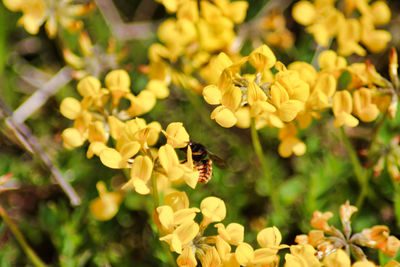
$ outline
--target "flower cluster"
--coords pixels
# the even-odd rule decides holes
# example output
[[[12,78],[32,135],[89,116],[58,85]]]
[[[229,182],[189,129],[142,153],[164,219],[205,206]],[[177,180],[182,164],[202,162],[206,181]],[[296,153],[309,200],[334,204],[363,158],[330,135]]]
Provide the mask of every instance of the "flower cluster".
[[[309,235],[301,235],[296,237],[297,245],[289,246],[281,243],[282,237],[279,229],[274,226],[265,228],[259,231],[257,235],[257,242],[260,248],[255,249],[248,243],[244,242],[244,227],[236,223],[231,223],[225,226],[221,221],[225,218],[227,210],[224,201],[216,197],[206,197],[201,203],[199,208],[190,208],[188,198],[185,192],[174,191],[165,196],[164,205],[157,207],[153,214],[153,218],[160,232],[160,240],[168,243],[171,251],[179,254],[177,260],[178,266],[197,266],[199,260],[203,266],[278,266],[281,258],[277,255],[280,250],[290,248],[290,252],[285,254],[285,267],[304,266],[317,266],[334,267],[338,266],[369,267],[376,267],[374,263],[367,260],[359,245],[381,250],[391,257],[395,255],[400,245],[400,241],[395,237],[390,235],[387,226],[375,226],[370,229],[364,229],[361,233],[351,236],[350,216],[358,209],[348,203],[341,206],[340,211],[344,234],[326,221],[334,215],[328,212],[324,213],[316,211],[311,222],[312,226],[318,229],[310,231]],[[354,253],[358,260],[351,265],[350,250]],[[385,267],[399,266],[398,262],[392,260]],[[201,213],[203,218],[200,223],[196,222],[197,213]],[[216,230],[206,228],[213,223]],[[324,237],[325,233],[330,237]],[[210,235],[213,231],[215,235]]]
[[[353,127],[358,125],[360,120],[364,122],[374,121],[382,113],[388,113],[389,117],[393,118],[397,109],[397,95],[392,83],[388,81],[378,74],[373,65],[368,62],[348,65],[345,59],[331,50],[324,51],[319,57],[319,72],[311,65],[305,62],[294,62],[287,66],[277,60],[271,49],[265,44],[251,52],[249,56],[234,62],[225,54],[221,53],[214,62],[215,74],[220,75],[217,83],[206,86],[203,91],[204,100],[208,103],[216,106],[210,117],[223,127],[231,127],[235,125],[239,127],[246,128],[250,126],[251,119],[254,119],[256,128],[260,129],[266,126],[275,127],[280,129],[279,137],[281,144],[279,151],[282,157],[287,157],[292,154],[301,155],[305,153],[305,146],[296,136],[296,123],[302,129],[307,128],[311,123],[313,118],[318,120],[321,116],[321,112],[331,108],[335,117],[334,127],[348,126]],[[345,74],[351,75],[351,82],[344,88],[338,89],[338,79]],[[243,73],[239,72],[247,62],[256,70],[254,74]],[[274,68],[276,73],[271,72]]]
[[[260,19],[260,27],[261,31],[260,34],[267,44],[272,45],[270,46],[277,47],[283,49],[289,49],[293,47],[294,41],[294,36],[292,32],[287,29],[286,24],[285,18],[282,12],[278,9],[273,9],[265,15]]]
[[[71,149],[83,145],[86,140],[90,143],[87,153],[87,158],[98,156],[104,165],[113,169],[130,169],[129,181],[121,188],[125,190],[134,189],[138,194],[146,195],[151,193],[150,179],[155,174],[157,182],[167,184],[164,190],[168,190],[170,183],[176,184],[184,182],[192,188],[196,187],[199,177],[197,166],[193,161],[191,149],[188,145],[190,138],[182,123],[178,122],[170,123],[164,131],[158,122],[146,123],[145,119],[137,117],[147,112],[154,106],[157,95],[169,93],[168,91],[160,92],[149,86],[135,97],[130,91],[130,79],[128,73],[123,70],[113,70],[105,78],[106,88],[102,88],[100,81],[92,76],[88,76],[79,82],[77,88],[83,99],[79,101],[71,97],[65,98],[62,102],[60,108],[62,115],[74,121],[74,126],[63,131],[62,135],[65,147]],[[115,215],[124,193],[107,192],[104,182],[99,182],[97,185],[100,197],[93,202],[91,206],[92,213],[99,219],[108,219]],[[166,136],[166,144],[158,148],[156,146],[161,132]],[[180,160],[175,149],[181,149],[186,148],[186,157],[184,161]],[[109,147],[110,136],[115,147]]]
[[[165,21],[159,26],[158,33],[158,37],[163,44],[159,43],[151,45],[148,52],[150,63],[146,70],[151,82],[166,86],[171,83],[186,88],[190,89],[195,92],[201,92],[203,87],[202,82],[198,79],[207,81],[213,77],[213,70],[208,67],[208,62],[213,60],[214,55],[222,51],[229,51],[235,37],[234,25],[242,22],[245,18],[248,5],[247,1],[236,1],[232,3],[228,0],[203,1],[187,0],[180,1],[170,0],[160,0],[169,13],[175,14],[177,18],[170,18]]]
[[[170,245],[170,250],[180,254],[177,260],[178,266],[197,266],[197,259],[201,262],[202,266],[251,266],[263,264],[267,265],[274,264],[280,260],[277,254],[279,250],[289,246],[280,244],[282,238],[279,230],[275,227],[265,228],[258,233],[257,238],[260,248],[254,250],[250,244],[244,242],[244,227],[237,223],[231,223],[225,226],[221,221],[226,217],[226,207],[224,201],[216,197],[206,197],[201,203],[200,208],[189,208],[189,201],[187,195],[183,192],[173,192],[165,196],[164,205],[157,208],[153,216],[162,237],[159,239],[166,242]],[[206,236],[205,231],[210,224],[215,223],[216,234],[211,236]],[[202,212],[203,218],[199,225],[195,219],[198,212]],[[233,253],[231,245],[237,247]],[[209,228],[207,232],[213,230]]]
[[[385,166],[386,165],[388,171],[391,177],[396,181],[400,181],[400,173],[399,169],[400,163],[400,145],[399,147],[400,137],[396,136],[391,139],[389,145],[386,145],[379,140],[373,145],[367,155],[370,161],[365,164],[365,167],[373,167],[374,177],[378,177],[381,173]],[[361,150],[362,154],[365,152]]]
[[[21,11],[23,15],[18,22],[19,25],[23,25],[30,34],[37,34],[41,25],[45,22],[45,28],[47,33],[50,38],[55,38],[57,31],[58,23],[71,32],[75,32],[81,29],[83,25],[82,21],[75,19],[75,17],[86,15],[93,10],[95,6],[93,2],[89,2],[86,4],[71,4],[71,1],[67,0],[3,0],[4,5],[9,9],[13,11]]]
[[[64,146],[69,149],[81,146],[87,140],[91,143],[88,153],[88,158],[98,151],[99,144],[106,144],[110,135],[115,139],[119,137],[123,125],[122,120],[126,120],[146,113],[153,108],[158,92],[154,92],[149,89],[142,90],[136,97],[130,90],[130,78],[127,72],[123,70],[114,70],[107,74],[105,81],[106,88],[102,88],[101,82],[96,78],[92,76],[86,77],[79,82],[77,88],[79,93],[82,97],[81,101],[71,97],[67,97],[62,102],[60,108],[61,113],[68,119],[74,120],[74,127],[65,129],[62,134],[64,142]]]
[[[374,27],[384,25],[389,22],[391,15],[390,9],[384,1],[376,1],[370,4],[369,1],[359,0],[344,1],[344,8],[343,12],[335,7],[337,0],[329,1],[323,1],[315,0],[313,1],[300,1],[295,4],[292,11],[293,18],[300,24],[307,26],[307,32],[311,33],[318,44],[325,47],[328,46],[331,38],[337,38],[338,49],[338,53],[345,56],[355,53],[362,56],[366,56],[366,50],[359,44],[361,43],[370,51],[376,53],[383,51],[391,39],[391,34],[384,30],[377,29]],[[360,14],[358,17],[354,14]]]
[[[343,258],[342,262],[348,262],[345,266],[350,266],[350,260],[349,260],[339,254],[347,254],[341,249],[344,249],[349,255],[350,251],[360,260],[366,260],[366,256],[360,246],[370,247],[381,251],[390,257],[394,257],[400,247],[400,241],[395,236],[391,236],[388,227],[383,225],[374,226],[369,229],[365,229],[360,233],[352,234],[351,223],[350,219],[353,213],[357,211],[356,207],[350,205],[348,201],[345,204],[340,206],[340,217],[344,231],[342,232],[333,226],[328,224],[328,220],[334,215],[330,212],[323,213],[319,211],[315,211],[310,225],[318,230],[311,230],[308,235],[300,235],[296,237],[296,242],[303,245],[308,244],[318,249],[318,257],[325,260],[333,258]],[[336,257],[331,256],[336,250]]]

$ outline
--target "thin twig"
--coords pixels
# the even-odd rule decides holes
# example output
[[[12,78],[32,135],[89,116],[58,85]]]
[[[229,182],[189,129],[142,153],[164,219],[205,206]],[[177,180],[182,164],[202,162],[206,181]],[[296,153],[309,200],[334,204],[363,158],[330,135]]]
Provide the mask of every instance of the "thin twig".
[[[114,37],[120,40],[146,39],[150,36],[153,35],[157,28],[157,24],[150,22],[140,22],[124,23],[120,16],[119,12],[112,1],[108,0],[96,0],[97,5],[100,11],[109,25],[113,33]]]
[[[353,165],[355,175],[361,188],[361,191],[358,197],[356,204],[359,210],[361,209],[366,196],[367,196],[368,192],[368,173],[363,167],[357,155],[357,153],[344,130],[341,126],[340,130],[342,137],[343,142],[346,147],[350,157],[352,165]]]
[[[13,113],[12,117],[13,121],[17,123],[21,123],[25,121],[29,116],[40,108],[43,104],[47,102],[48,98],[53,95],[62,87],[66,84],[72,79],[71,74],[72,69],[69,67],[64,67],[51,79],[42,86],[40,90],[38,90],[28,99]]]
[[[27,256],[36,267],[45,267],[46,265],[37,255],[35,252],[29,245],[25,239],[23,235],[16,225],[11,219],[3,208],[0,205],[0,215],[5,223],[11,231]]]
[[[66,180],[59,170],[52,162],[45,152],[40,144],[32,134],[28,127],[21,123],[15,122],[12,118],[12,111],[5,103],[1,98],[0,100],[0,108],[6,116],[9,116],[5,120],[6,126],[15,133],[16,138],[27,148],[27,150],[37,156],[46,166],[50,170],[54,177],[56,181],[69,198],[72,205],[76,206],[81,204],[80,198],[70,184]]]

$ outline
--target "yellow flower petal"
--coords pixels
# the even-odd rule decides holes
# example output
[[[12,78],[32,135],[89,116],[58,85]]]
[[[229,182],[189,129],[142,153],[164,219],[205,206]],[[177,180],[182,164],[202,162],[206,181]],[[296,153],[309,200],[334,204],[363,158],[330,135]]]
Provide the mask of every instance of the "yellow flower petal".
[[[270,248],[270,247],[274,248],[279,246],[282,240],[282,237],[280,232],[278,228],[274,226],[273,227],[269,227],[262,230],[257,234],[257,240],[260,246],[264,248]]]
[[[107,148],[103,150],[102,150],[100,154],[100,159],[103,164],[104,165],[110,168],[115,169],[119,169],[124,167],[124,164],[121,162],[122,160],[121,154],[116,150],[112,148]]]
[[[208,104],[213,105],[217,105],[221,103],[221,101],[222,95],[220,90],[217,86],[213,85],[209,85],[204,88],[202,93],[205,100]]]
[[[60,111],[63,116],[69,119],[73,120],[77,118],[81,111],[81,103],[77,100],[76,99],[71,97],[66,97],[62,102],[60,106]]]
[[[156,98],[163,99],[169,96],[169,90],[167,86],[164,81],[158,80],[153,80],[155,79],[151,80],[150,80],[145,89],[153,93],[156,97]]]
[[[68,128],[63,131],[62,136],[64,142],[63,143],[64,147],[68,149],[73,149],[73,148],[81,146],[84,142],[85,140],[77,129],[73,128]]]
[[[175,148],[181,148],[186,147],[190,139],[189,135],[181,122],[173,122],[168,125],[166,131],[162,133],[166,134],[167,140],[167,144],[168,144]]]
[[[96,95],[100,90],[101,89],[101,85],[100,81],[96,78],[92,76],[88,76],[80,81],[77,86],[77,89],[80,94],[84,97],[88,97]]]
[[[236,118],[234,113],[229,109],[223,106],[218,106],[211,114],[211,119],[215,119],[218,124],[223,127],[228,128],[233,127],[237,122],[237,118]]]
[[[299,1],[293,6],[292,13],[293,18],[299,23],[306,26],[310,25],[315,19],[317,14],[316,13],[315,7],[308,1]]]
[[[238,245],[236,249],[235,254],[237,260],[240,265],[246,266],[251,263],[252,263],[254,255],[254,250],[249,244],[245,243],[242,243]]]
[[[265,69],[268,69],[274,66],[276,61],[276,58],[274,54],[270,48],[266,45],[263,45],[257,48],[258,49],[253,50],[249,56],[249,62],[256,68],[257,72],[261,72]]]
[[[324,263],[326,267],[349,267],[351,266],[351,262],[349,256],[342,250],[340,249],[330,254],[324,258],[323,263]]]
[[[200,207],[202,214],[213,222],[217,222],[222,220],[225,218],[226,214],[226,207],[224,201],[216,197],[208,197],[204,199],[203,199],[200,205]]]

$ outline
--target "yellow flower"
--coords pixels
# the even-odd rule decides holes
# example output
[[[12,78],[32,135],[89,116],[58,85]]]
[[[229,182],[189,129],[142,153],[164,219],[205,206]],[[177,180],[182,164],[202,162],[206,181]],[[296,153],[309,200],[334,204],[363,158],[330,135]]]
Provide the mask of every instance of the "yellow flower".
[[[369,122],[373,121],[377,118],[379,114],[379,110],[377,106],[376,105],[372,103],[371,95],[371,91],[369,89],[365,88],[361,88],[354,92],[353,96],[354,108],[354,114],[358,116],[362,121]]]
[[[369,261],[359,261],[355,262],[352,266],[353,267],[376,267],[376,266],[373,262]]]
[[[342,56],[338,56],[335,51],[331,50],[326,50],[320,54],[318,58],[318,61],[320,69],[325,70],[331,73],[337,78],[338,78],[341,72],[347,65],[346,59]]]
[[[308,245],[295,245],[290,247],[290,255],[289,253],[285,255],[285,267],[300,267],[304,266],[311,267],[319,267],[322,265],[319,261],[315,256],[315,250],[312,246]]]
[[[235,254],[231,252],[231,248],[229,244],[223,239],[219,236],[217,236],[216,239],[216,247],[220,258],[222,262],[223,266],[234,267],[238,267],[240,266],[238,262],[237,261]]]
[[[74,128],[66,128],[62,133],[63,143],[64,147],[68,149],[72,149],[81,146],[85,142],[86,138],[80,133],[78,129]]]
[[[275,250],[268,248],[262,248],[255,250],[248,244],[246,243],[242,243],[237,246],[235,253],[236,258],[239,264],[245,266],[260,265],[265,264],[269,264],[275,261],[276,257],[276,250]]]
[[[309,99],[308,100],[307,104],[310,108],[318,110],[326,109],[326,108],[330,107],[330,100],[336,90],[337,82],[335,78],[332,74],[326,73],[320,73],[317,79],[314,87]]]
[[[187,162],[183,164],[180,163],[177,155],[174,149],[171,145],[167,144],[159,148],[158,155],[160,163],[169,179],[176,181],[182,178],[191,188],[195,188],[197,184],[199,175],[198,171],[194,168],[193,164],[193,160],[192,160],[190,147],[188,147],[187,158]]]
[[[219,256],[218,252],[215,247],[210,247],[206,249],[205,250],[205,255],[201,257],[200,258],[202,266],[206,267],[221,266],[221,260]]]
[[[77,89],[81,96],[83,96],[82,105],[85,109],[89,108],[93,103],[97,108],[101,108],[104,106],[108,99],[108,90],[104,89],[101,88],[101,84],[99,80],[96,78],[92,76],[88,76],[78,82]]]
[[[181,122],[173,122],[168,125],[166,131],[162,131],[167,138],[167,144],[171,145],[174,148],[181,148],[186,147],[189,141],[190,140],[189,135]]]
[[[350,127],[354,127],[358,125],[359,121],[353,116],[351,115],[352,109],[352,99],[350,93],[347,91],[340,91],[335,93],[333,97],[332,109],[335,116],[335,120],[334,125],[336,127],[340,127],[345,125]]]
[[[292,13],[293,18],[299,23],[303,25],[307,26],[314,22],[315,19],[317,14],[315,13],[317,12],[314,6],[308,1],[299,1],[293,6]]]
[[[276,58],[274,54],[270,48],[266,45],[262,45],[256,49],[251,52],[249,56],[249,62],[256,68],[256,72],[263,72],[264,69],[269,69],[274,66],[276,62]]]
[[[219,7],[219,8],[222,12],[224,16],[228,17],[231,20],[236,24],[239,24],[243,22],[246,16],[246,12],[248,7],[248,2],[244,1],[238,1],[230,2],[230,0],[214,0],[215,5]]]
[[[216,197],[208,197],[204,199],[203,199],[200,205],[200,208],[202,213],[204,217],[204,220],[210,223],[213,222],[217,222],[221,221],[225,218],[226,214],[226,207],[224,201]]]
[[[104,221],[110,219],[115,216],[119,209],[119,206],[124,196],[120,193],[114,192],[107,192],[106,186],[104,182],[100,181],[96,185],[99,195],[99,197],[91,201],[90,206],[90,210],[93,216],[98,220]]]
[[[173,232],[173,233],[167,235],[160,238],[161,241],[163,241],[167,242],[170,246],[170,250],[173,251],[178,252],[176,253],[181,254],[184,248],[184,247],[188,246],[191,241],[196,237],[199,231],[199,227],[198,224],[193,221],[188,221],[183,224],[179,225]]]
[[[378,53],[384,50],[391,39],[391,34],[388,32],[384,30],[376,30],[373,24],[372,18],[366,17],[361,18],[362,32],[361,38],[362,42],[368,49],[369,50],[374,53]]]
[[[218,229],[218,233],[221,238],[230,244],[235,245],[237,245],[243,242],[244,236],[244,228],[242,225],[235,223],[230,223],[225,229],[225,226],[221,223],[219,223],[214,226]]]
[[[183,267],[196,267],[197,265],[197,261],[194,254],[192,248],[189,246],[183,247],[182,254],[178,256],[177,261],[178,266]]]
[[[196,215],[200,210],[196,208],[185,208],[174,211],[171,207],[167,205],[163,205],[156,208],[156,213],[158,217],[158,220],[160,224],[160,230],[162,233],[169,234],[173,232],[176,227],[187,222],[193,221]]]
[[[153,169],[153,164],[151,160],[148,156],[140,156],[135,157],[133,161],[132,166],[130,173],[130,179],[123,187],[124,189],[129,188],[133,188],[136,192],[140,194],[145,195],[150,193],[150,189],[147,184],[151,177]]]
[[[332,212],[328,212],[322,213],[319,211],[315,211],[313,214],[313,216],[311,222],[311,226],[325,232],[329,232],[331,227],[329,225],[327,222],[332,216],[333,218],[333,214]]]
[[[324,263],[326,267],[349,267],[351,266],[351,262],[349,256],[342,250],[340,249],[330,254],[326,257],[324,258],[323,263]]]
[[[361,56],[366,56],[366,51],[358,44],[361,39],[361,25],[358,19],[347,19],[341,29],[338,33],[339,54],[346,56],[350,55],[355,53]]]
[[[351,219],[352,214],[358,210],[357,207],[349,205],[351,204],[347,200],[345,204],[340,206],[340,217],[343,225],[349,222],[350,222],[350,217]]]
[[[293,153],[298,156],[299,156],[303,155],[306,151],[306,145],[300,140],[296,137],[297,133],[297,129],[294,123],[287,123],[283,128],[279,129],[279,134],[278,136],[281,141],[281,142],[278,148],[279,154],[283,157],[288,157],[292,155],[292,153]]]
[[[36,0],[26,1],[2,0],[6,7],[13,11],[21,11],[23,15],[18,22],[19,25],[23,25],[30,34],[37,34],[41,25],[45,22],[45,28],[47,33],[50,38],[55,38],[57,31],[57,24],[59,23],[68,30],[75,32],[79,30],[83,25],[82,21],[73,19],[73,17],[84,15],[92,11],[95,6],[94,3],[90,2],[86,4],[71,4],[69,0],[52,1]]]
[[[257,240],[259,244],[262,248],[269,248],[274,249],[277,251],[284,248],[288,248],[290,246],[284,245],[280,245],[280,244],[282,240],[282,236],[278,228],[274,226],[262,229],[257,235]]]
[[[153,93],[157,98],[162,99],[166,98],[169,94],[169,90],[165,82],[164,82],[160,80],[153,79],[152,81],[151,79],[147,85],[145,90],[147,90]]]
[[[189,201],[188,197],[185,192],[176,191],[168,194],[164,197],[164,204],[169,206],[175,211],[189,207]]]
[[[115,106],[119,103],[121,97],[125,96],[130,93],[130,79],[129,75],[126,71],[121,69],[117,69],[110,72],[106,75],[105,80],[106,87],[109,89],[113,97],[112,103],[114,107]]]

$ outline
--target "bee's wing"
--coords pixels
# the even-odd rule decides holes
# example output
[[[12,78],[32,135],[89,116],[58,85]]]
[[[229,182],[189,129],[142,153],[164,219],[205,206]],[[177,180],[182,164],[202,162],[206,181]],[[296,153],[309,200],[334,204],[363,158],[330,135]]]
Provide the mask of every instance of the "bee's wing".
[[[208,151],[207,151],[209,156],[212,161],[218,168],[225,169],[228,167],[227,163],[222,159],[216,155]]]

